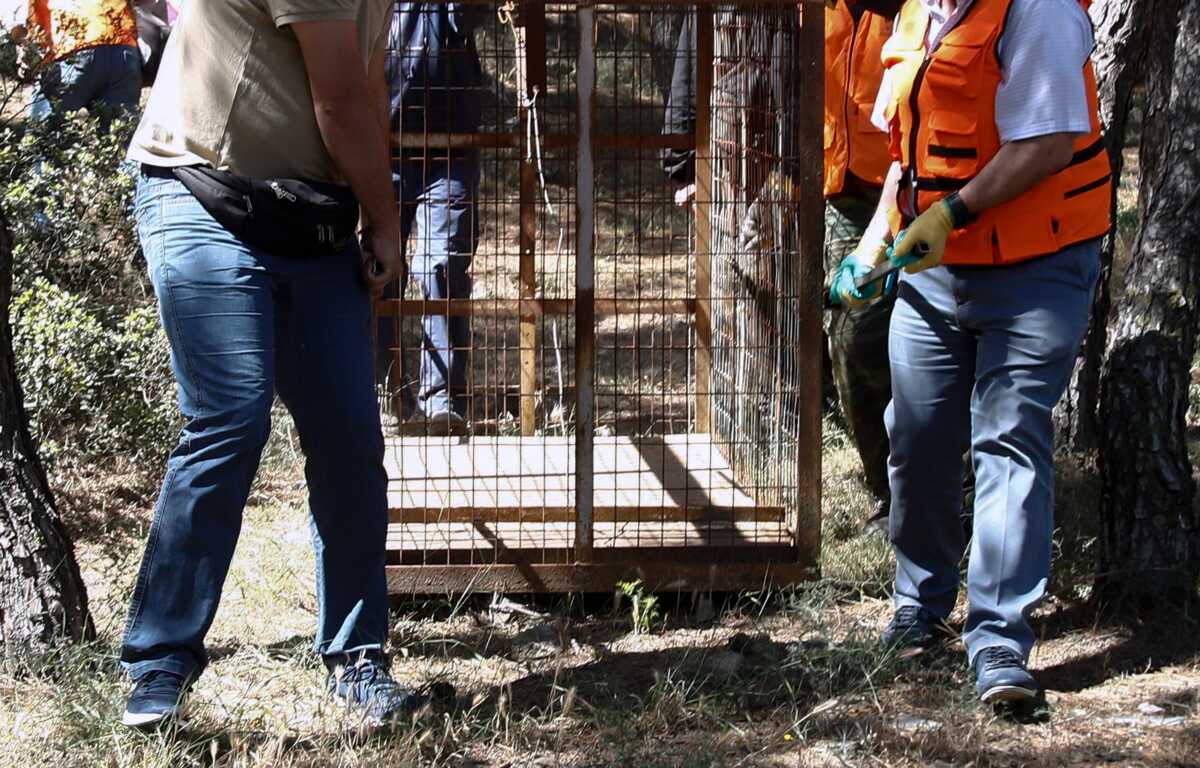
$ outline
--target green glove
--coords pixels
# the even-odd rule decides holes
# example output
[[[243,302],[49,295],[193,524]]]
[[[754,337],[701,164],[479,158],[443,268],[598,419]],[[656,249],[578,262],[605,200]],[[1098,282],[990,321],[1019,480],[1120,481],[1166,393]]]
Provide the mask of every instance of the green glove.
[[[846,256],[840,264],[830,287],[831,304],[855,309],[860,308],[894,290],[896,281],[895,272],[882,282],[877,280],[860,288],[856,286],[856,282],[867,275],[877,266],[885,261],[888,256],[887,244],[883,242],[868,244],[860,242],[853,252]]]

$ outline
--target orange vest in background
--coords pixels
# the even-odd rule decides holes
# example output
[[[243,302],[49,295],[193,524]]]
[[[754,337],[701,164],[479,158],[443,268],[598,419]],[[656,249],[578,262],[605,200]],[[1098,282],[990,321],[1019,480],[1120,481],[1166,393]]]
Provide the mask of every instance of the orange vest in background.
[[[137,46],[137,26],[136,17],[129,0],[29,0],[29,22],[41,29],[45,45],[52,59],[60,59],[77,51],[101,45],[120,45]]]
[[[891,21],[872,13],[863,13],[857,22],[843,1],[825,12],[824,192],[826,197],[838,195],[843,189],[847,172],[875,186],[881,186],[892,160],[889,155],[887,135],[871,124],[871,116],[882,76],[881,49],[891,33]]]
[[[925,46],[929,16],[920,0],[907,0],[901,11],[895,33],[884,47],[884,65],[892,71],[892,99],[886,111],[904,172],[898,192],[897,207],[901,219],[892,221],[893,234],[939,199],[966,185],[1002,147],[995,118],[995,101],[1002,74],[996,51],[1011,0],[976,0],[961,21],[943,37],[937,49],[927,56]],[[1077,137],[1072,163],[1013,200],[981,213],[971,224],[952,233],[945,251],[943,263],[985,265],[1014,263],[1057,252],[1066,247],[1105,235],[1110,227],[1111,172],[1097,109],[1097,90],[1091,61],[1083,69],[1091,116],[1091,132]]]

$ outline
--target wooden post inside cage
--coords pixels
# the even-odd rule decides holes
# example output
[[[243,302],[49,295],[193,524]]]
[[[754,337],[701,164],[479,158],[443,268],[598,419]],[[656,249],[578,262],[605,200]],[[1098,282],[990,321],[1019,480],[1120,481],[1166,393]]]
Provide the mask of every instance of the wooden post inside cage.
[[[442,299],[390,299],[376,306],[398,326],[397,369],[418,365],[423,317],[465,318],[471,336],[466,434],[447,437],[407,425],[387,440],[389,589],[394,594],[609,591],[621,580],[641,578],[649,589],[732,591],[793,583],[815,575],[820,535],[823,6],[773,0],[684,3],[675,0],[618,0],[606,3],[521,3],[515,18],[488,8],[476,40],[486,107],[483,129],[474,133],[412,132],[394,137],[395,148],[434,154],[477,149],[484,161],[477,201],[482,234],[472,261],[473,293]],[[664,63],[672,64],[683,14],[694,14],[695,128],[689,133],[663,133]],[[695,206],[676,208],[660,165],[661,151],[695,150]],[[753,205],[774,233],[769,246],[744,246],[737,229]],[[781,177],[803,191],[799,197],[775,195]]]
[[[521,435],[532,436],[536,430],[537,396],[539,378],[537,360],[539,345],[538,323],[533,309],[538,293],[536,261],[538,190],[538,170],[534,147],[525,138],[520,169],[519,279],[522,310],[519,335],[520,361],[520,397],[519,412]],[[546,90],[545,51],[545,5],[537,1],[520,5],[520,25],[516,30],[517,88],[525,97],[519,108],[519,124],[526,125],[530,119],[530,107],[536,107],[536,98]]]
[[[695,368],[695,431],[706,434],[711,430],[710,411],[712,351],[712,306],[711,255],[712,241],[711,222],[712,176],[710,141],[711,135],[711,103],[713,68],[713,7],[703,3],[696,9],[696,60],[695,181],[695,236],[694,261],[696,308],[694,321],[696,341]]]

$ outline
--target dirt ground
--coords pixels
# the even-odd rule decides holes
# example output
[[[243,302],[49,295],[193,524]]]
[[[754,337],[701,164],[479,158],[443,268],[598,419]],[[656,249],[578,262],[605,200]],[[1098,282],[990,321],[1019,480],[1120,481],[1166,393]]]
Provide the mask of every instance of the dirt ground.
[[[1163,612],[1151,621],[1112,620],[1086,605],[1086,587],[1071,578],[1056,578],[1051,599],[1039,610],[1034,668],[1047,690],[1046,701],[1025,711],[997,713],[976,704],[960,645],[901,660],[879,650],[874,638],[889,616],[886,586],[891,565],[886,542],[853,534],[869,506],[854,453],[837,437],[826,442],[825,580],[790,591],[736,595],[661,595],[653,619],[635,628],[628,602],[605,596],[515,599],[495,606],[491,596],[399,603],[393,616],[393,670],[401,680],[435,694],[435,704],[414,723],[368,734],[326,698],[310,639],[317,619],[300,467],[285,444],[257,484],[218,618],[209,638],[213,662],[194,690],[190,727],[181,733],[141,737],[117,724],[127,687],[116,666],[117,647],[153,495],[129,488],[129,477],[104,472],[63,487],[63,505],[77,511],[79,548],[100,635],[97,644],[45,661],[9,662],[0,672],[0,766],[349,766],[366,765],[509,766],[1084,766],[1097,765],[1188,766],[1200,764],[1200,646],[1195,618]],[[1090,532],[1060,533],[1060,573],[1073,574],[1072,557],[1087,557]],[[1067,482],[1063,497],[1084,507],[1088,495]]]

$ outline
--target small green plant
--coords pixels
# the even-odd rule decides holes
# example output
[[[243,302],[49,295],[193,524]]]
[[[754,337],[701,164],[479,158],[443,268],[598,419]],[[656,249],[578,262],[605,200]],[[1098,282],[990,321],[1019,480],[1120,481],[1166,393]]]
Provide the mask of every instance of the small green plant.
[[[618,604],[621,597],[628,598],[631,603],[631,616],[632,632],[636,635],[650,634],[653,626],[661,616],[657,596],[646,594],[642,580],[636,579],[628,582],[623,581],[617,583],[618,593]]]

